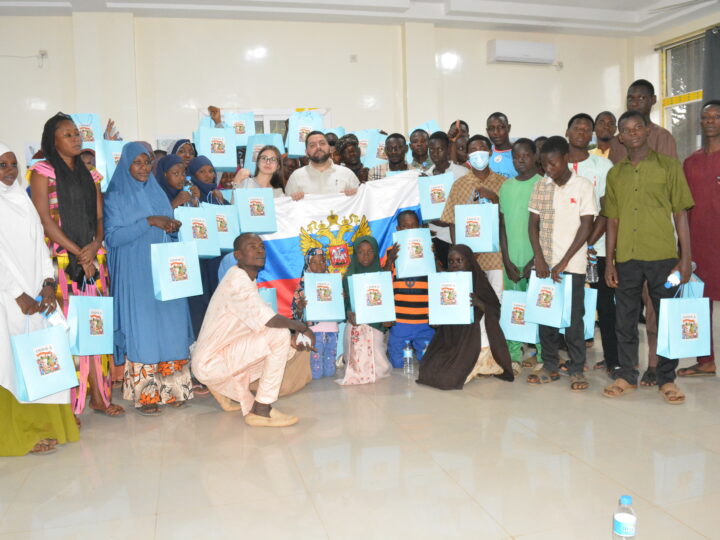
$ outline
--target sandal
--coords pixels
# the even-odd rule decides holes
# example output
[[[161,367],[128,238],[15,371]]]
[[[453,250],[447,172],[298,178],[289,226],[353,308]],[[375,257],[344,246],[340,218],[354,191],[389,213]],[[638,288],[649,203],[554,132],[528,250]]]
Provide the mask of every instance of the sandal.
[[[656,368],[652,367],[648,367],[648,368],[644,373],[640,381],[640,385],[644,387],[651,387],[657,385],[657,377]]]
[[[575,374],[570,376],[570,389],[573,391],[583,391],[589,389],[589,384],[583,373]]]
[[[685,396],[675,384],[671,382],[662,385],[659,390],[663,397],[666,403],[674,405],[677,404],[681,404],[685,402]]]
[[[632,385],[628,382],[621,378],[617,378],[614,383],[607,387],[603,391],[603,396],[610,398],[616,398],[622,396],[631,392],[637,388],[637,385]]]
[[[547,384],[551,382],[559,380],[559,374],[555,372],[553,374],[544,368],[539,371],[535,373],[530,374],[527,378],[527,382],[534,385]]]
[[[676,374],[681,377],[692,377],[715,376],[717,372],[713,369],[712,371],[707,371],[700,369],[704,364],[696,364],[689,367],[679,369]]]
[[[518,377],[521,372],[522,368],[521,364],[517,362],[512,362],[512,370],[514,377]]]
[[[522,359],[521,366],[524,368],[533,368],[538,364],[537,351],[533,351],[529,357],[523,360]]]
[[[144,405],[140,407],[135,409],[138,413],[144,416],[157,416],[161,414],[161,410],[158,405],[154,404],[150,405]]]
[[[38,441],[34,447],[29,451],[29,454],[34,455],[48,455],[57,452],[57,439],[43,439]]]
[[[92,408],[94,413],[102,414],[106,416],[114,418],[118,418],[122,417],[125,413],[125,409],[118,405],[111,403],[107,408],[103,409],[98,409]]]
[[[189,407],[189,404],[184,400],[180,401],[175,401],[166,403],[167,406],[170,406],[176,409],[180,409],[182,408]]]
[[[606,363],[603,359],[603,361],[596,362],[593,367],[594,370],[597,370],[606,369]]]

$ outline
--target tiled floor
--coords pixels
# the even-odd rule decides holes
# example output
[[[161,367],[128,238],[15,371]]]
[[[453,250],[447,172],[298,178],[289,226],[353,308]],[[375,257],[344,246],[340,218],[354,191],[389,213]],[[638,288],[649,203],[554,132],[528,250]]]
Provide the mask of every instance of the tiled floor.
[[[159,418],[145,418],[131,412],[119,420],[85,413],[81,442],[65,446],[52,456],[0,459],[0,540],[45,538],[92,539],[340,538],[609,539],[612,513],[621,494],[632,494],[639,521],[639,539],[671,539],[720,538],[720,379],[710,378],[681,381],[688,402],[677,407],[664,404],[655,389],[644,389],[617,401],[599,395],[607,380],[600,372],[591,373],[591,391],[572,394],[567,379],[542,387],[530,387],[522,379],[512,384],[493,379],[477,379],[461,391],[443,392],[416,385],[396,370],[392,377],[368,386],[341,387],[328,380],[315,381],[299,394],[280,400],[278,408],[301,416],[300,424],[280,431],[246,428],[239,413],[223,413],[210,397],[196,398],[187,410],[168,410]],[[599,343],[588,353],[591,366],[600,357]]]

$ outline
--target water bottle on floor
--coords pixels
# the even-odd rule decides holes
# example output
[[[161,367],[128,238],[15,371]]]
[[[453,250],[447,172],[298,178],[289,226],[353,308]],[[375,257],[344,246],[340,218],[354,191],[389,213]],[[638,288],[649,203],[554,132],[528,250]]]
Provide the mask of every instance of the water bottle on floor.
[[[672,287],[675,287],[679,285],[681,280],[681,276],[679,271],[675,271],[667,277],[666,284],[665,282],[664,287],[668,289]],[[691,269],[694,274],[697,266],[694,260],[691,264]]]
[[[596,255],[589,255],[588,262],[586,270],[586,282],[592,284],[597,283],[599,280],[598,269],[597,264],[598,260]],[[588,245],[588,250],[594,249],[594,245]]]
[[[636,539],[636,532],[637,518],[632,508],[632,496],[624,495],[620,497],[619,505],[614,514],[613,519],[613,534],[612,538],[616,540]]]
[[[409,340],[405,340],[405,345],[403,349],[403,371],[405,376],[409,378],[414,377],[414,367],[413,360],[414,352],[411,344]]]

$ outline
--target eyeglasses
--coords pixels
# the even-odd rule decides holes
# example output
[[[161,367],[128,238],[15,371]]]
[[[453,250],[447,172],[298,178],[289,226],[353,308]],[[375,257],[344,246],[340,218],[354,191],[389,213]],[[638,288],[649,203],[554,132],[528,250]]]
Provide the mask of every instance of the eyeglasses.
[[[262,161],[266,163],[270,163],[273,164],[278,163],[279,160],[275,157],[263,156],[259,158],[259,161]]]

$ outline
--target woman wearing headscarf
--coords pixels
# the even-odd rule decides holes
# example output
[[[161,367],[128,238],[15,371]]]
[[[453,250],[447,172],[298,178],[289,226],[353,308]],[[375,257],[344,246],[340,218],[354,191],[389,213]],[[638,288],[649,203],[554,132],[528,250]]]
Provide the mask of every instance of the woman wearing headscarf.
[[[166,241],[168,235],[174,236],[181,224],[173,218],[173,211],[167,197],[151,173],[152,157],[140,143],[128,143],[124,147],[105,196],[105,226],[114,301],[115,335],[115,357],[118,364],[125,359],[124,398],[134,402],[136,410],[145,415],[158,415],[161,411],[159,404],[180,406],[193,397],[188,359],[193,336],[186,298],[160,302],[154,296],[151,262],[151,245]]]
[[[383,335],[389,323],[356,324],[355,313],[351,310],[350,291],[347,278],[353,275],[381,271],[377,241],[371,236],[363,236],[354,241],[354,251],[343,280],[343,285],[345,292],[345,303],[347,315],[347,324],[344,337],[344,347],[346,359],[346,371],[343,379],[336,381],[342,385],[363,384],[372,383],[381,378],[389,376],[392,368],[387,358]]]
[[[178,139],[174,144],[169,155],[175,155],[179,156],[182,160],[186,168],[187,168],[190,162],[197,154],[196,150],[192,142],[188,139]]]
[[[202,155],[194,158],[189,162],[187,169],[192,185],[198,189],[198,201],[213,204],[226,204],[222,194],[219,189],[217,173],[210,159]]]
[[[172,209],[186,205],[197,206],[200,193],[197,187],[193,185],[186,188],[186,167],[181,157],[176,155],[168,155],[158,160],[155,166],[154,173],[157,182],[171,203]]]
[[[470,301],[474,310],[474,322],[466,325],[442,325],[437,327],[433,338],[427,348],[420,367],[418,383],[445,390],[462,388],[478,361],[481,349],[480,321],[484,317],[492,355],[498,362],[500,374],[495,375],[501,380],[514,381],[509,350],[499,322],[500,314],[500,303],[497,296],[471,250],[468,246],[460,244],[451,247],[448,253],[448,267],[451,272],[468,271],[472,273],[473,290]]]
[[[66,316],[71,295],[95,296],[108,293],[108,280],[103,243],[103,200],[99,184],[102,178],[97,172],[88,170],[81,158],[82,140],[79,130],[70,116],[59,112],[45,123],[40,146],[46,159],[31,166],[30,176],[32,199],[41,220],[51,253],[57,265],[59,287],[58,296]],[[77,415],[84,409],[86,392],[90,390],[90,408],[113,417],[124,414],[123,408],[111,403],[111,385],[108,370],[112,360],[110,355],[76,357],[76,363],[80,365],[80,373],[89,373],[89,378],[81,377],[79,388],[74,393],[74,409]]]
[[[0,456],[17,456],[29,453],[51,453],[57,444],[78,441],[79,433],[70,404],[70,390],[54,394],[30,404],[20,403],[16,396],[18,392],[10,337],[27,331],[39,330],[45,327],[44,318],[38,312],[56,309],[54,269],[44,238],[44,232],[38,214],[18,177],[17,157],[7,146],[0,142],[0,254],[0,364]]]

